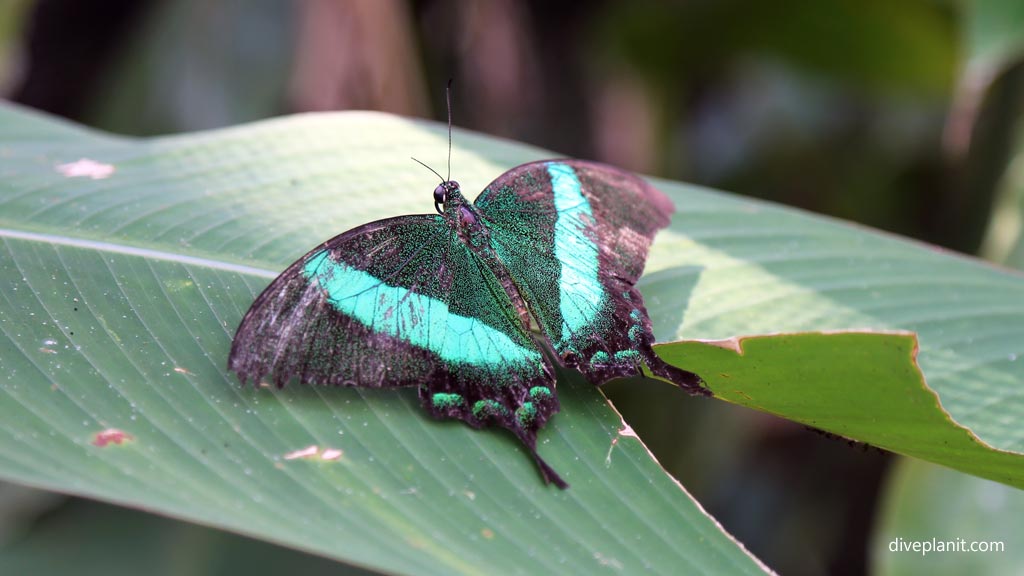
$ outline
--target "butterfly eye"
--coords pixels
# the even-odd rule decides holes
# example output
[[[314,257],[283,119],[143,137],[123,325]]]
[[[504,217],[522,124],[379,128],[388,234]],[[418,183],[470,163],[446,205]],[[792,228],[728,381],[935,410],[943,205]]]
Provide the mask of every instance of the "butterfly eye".
[[[434,198],[434,205],[435,209],[439,214],[443,214],[442,206],[446,201],[447,191],[445,182],[436,187],[433,194]]]

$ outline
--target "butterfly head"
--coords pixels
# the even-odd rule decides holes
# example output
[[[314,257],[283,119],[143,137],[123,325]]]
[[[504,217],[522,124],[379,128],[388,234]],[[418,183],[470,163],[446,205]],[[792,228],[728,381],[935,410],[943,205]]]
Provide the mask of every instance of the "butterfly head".
[[[433,194],[434,198],[435,210],[439,213],[443,213],[442,205],[446,203],[452,196],[460,193],[460,187],[457,181],[451,180],[443,182],[436,187]]]

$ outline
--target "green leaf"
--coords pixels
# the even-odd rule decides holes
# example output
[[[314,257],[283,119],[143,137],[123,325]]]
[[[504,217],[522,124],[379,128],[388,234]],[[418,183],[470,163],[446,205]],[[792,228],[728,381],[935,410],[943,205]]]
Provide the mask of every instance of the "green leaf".
[[[967,0],[963,4],[967,68],[977,70],[978,75],[983,70],[989,70],[988,74],[996,74],[1020,59],[1024,52],[1024,4],[1014,0]]]
[[[1005,112],[998,115],[998,122],[1010,125],[1003,128],[1005,135],[1005,161],[992,168],[999,168],[994,174],[990,186],[994,188],[994,199],[981,252],[986,258],[1020,270],[1024,268],[1024,171],[1020,170],[1024,159],[1024,113],[1017,90],[1010,90],[1013,94],[1010,105],[997,111]],[[1024,70],[1018,70],[1007,75],[1004,83],[1013,84],[1018,76],[1024,79]],[[989,150],[983,148],[978,157],[990,160],[982,154]],[[1007,122],[1007,118],[1015,118],[1013,122]]]
[[[5,105],[0,113],[0,477],[18,483],[122,504],[234,531],[374,569],[402,573],[557,572],[608,569],[625,572],[760,573],[764,568],[738,545],[658,465],[597,390],[575,378],[561,382],[562,413],[541,433],[539,451],[573,486],[565,492],[543,484],[532,462],[510,435],[432,420],[419,408],[415,391],[291,388],[282,390],[243,388],[224,370],[230,339],[245,309],[275,274],[311,246],[354,225],[385,216],[430,210],[434,176],[407,159],[410,155],[443,166],[448,142],[444,127],[372,113],[305,115],[214,132],[145,140],[113,138]],[[452,162],[466,190],[479,189],[502,170],[543,153],[503,141],[458,132]],[[317,456],[288,458],[313,445]],[[341,450],[340,458],[324,458],[324,450]]]
[[[890,477],[871,551],[874,573],[885,576],[928,574],[934,576],[973,574],[1021,574],[1024,570],[1024,548],[1019,519],[1024,515],[1024,492],[918,461],[902,460]],[[952,546],[954,551],[938,552],[939,541],[944,546]],[[920,541],[919,551],[906,551]],[[931,546],[932,552],[925,552],[925,546]]]
[[[1021,156],[1024,146],[1021,120],[1024,116],[1020,93],[1024,74],[1021,64],[1024,60],[1024,3],[1014,0],[970,0],[963,4],[964,19],[965,57],[944,137],[951,152],[965,156],[963,198],[982,209],[976,212],[989,218],[980,253],[989,259],[1019,268],[1024,267],[1024,236],[1022,232],[1022,215],[1024,204],[1022,193]],[[968,217],[965,228],[972,229],[975,219]]]
[[[738,335],[842,330],[915,331],[919,344],[918,363],[925,380],[951,418],[995,450],[1020,454],[1024,448],[1024,385],[1024,275],[933,247],[789,209],[664,182],[660,187],[673,193],[679,210],[669,229],[659,236],[640,284],[659,340],[699,339],[720,340]],[[847,401],[842,395],[830,400],[838,404]],[[893,401],[885,396],[880,403]]]
[[[954,423],[939,404],[937,395],[929,389],[915,363],[918,342],[913,334],[852,333],[812,333],[740,338],[716,342],[689,342],[660,345],[657,352],[669,362],[686,366],[702,375],[718,398],[780,416],[820,429],[899,453],[928,460],[1024,489],[1024,456],[996,450],[979,442],[969,431]]]
[[[1019,72],[1014,69],[1024,58],[1024,4],[1015,0],[965,0],[960,8],[963,43],[963,55],[943,137],[946,150],[955,157],[969,157],[967,190],[987,199],[998,173],[1009,166],[1006,148],[1015,119],[1020,117]]]
[[[596,53],[628,62],[630,67],[668,86],[677,86],[701,72],[721,74],[739,61],[777,60],[827,79],[848,83],[858,89],[889,93],[945,94],[952,82],[953,71],[948,64],[954,57],[957,36],[948,13],[929,2],[874,2],[842,1],[825,3],[812,0],[788,0],[780,3],[732,2],[696,3],[670,3],[651,1],[611,4],[596,12],[589,38]]]
[[[271,545],[229,533],[106,504],[68,497],[66,504],[32,519],[14,538],[4,538],[0,547],[0,574],[65,574],[107,576],[146,574],[150,576],[213,576],[227,574],[301,574],[305,576],[349,574],[353,576],[373,573],[322,558]],[[32,497],[34,491],[22,488],[10,496]],[[0,485],[0,494],[11,490],[11,484]],[[54,550],[75,550],[70,554],[56,554]]]

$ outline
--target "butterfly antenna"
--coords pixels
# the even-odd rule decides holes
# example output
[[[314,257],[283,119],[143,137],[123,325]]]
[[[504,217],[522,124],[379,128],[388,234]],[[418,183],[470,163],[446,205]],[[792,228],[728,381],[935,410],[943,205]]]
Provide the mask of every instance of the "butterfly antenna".
[[[442,184],[450,180],[451,164],[452,134],[452,123],[451,100],[451,91],[452,79],[450,78],[447,85],[446,94],[448,117],[448,132],[449,140],[448,163],[448,178],[443,177],[431,167],[415,158],[411,156],[411,159],[425,167],[436,175],[441,179]]]
[[[413,157],[411,157],[411,159],[423,166],[425,167],[432,172],[444,183],[445,179],[438,173],[432,168],[424,163]]]
[[[449,140],[448,163],[448,177],[446,181],[450,180],[451,157],[452,141],[452,119],[451,96],[451,88],[453,79],[449,78],[446,90],[446,95],[448,118],[448,132]]]

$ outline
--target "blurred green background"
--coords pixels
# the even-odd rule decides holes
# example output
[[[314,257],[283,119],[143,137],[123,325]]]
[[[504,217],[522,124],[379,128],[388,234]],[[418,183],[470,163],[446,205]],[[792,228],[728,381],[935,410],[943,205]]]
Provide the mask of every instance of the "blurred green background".
[[[535,0],[104,0],[5,0],[0,3],[0,90],[5,98],[103,130],[134,136],[196,131],[306,111],[368,109],[445,120],[444,85],[452,77],[454,125],[546,147],[558,155],[601,160],[646,174],[692,182],[833,215],[1020,268],[1024,263],[1021,241],[1021,125],[1024,40],[1024,1],[853,0],[564,2]],[[696,402],[669,388],[609,384],[607,393],[659,459],[724,526],[769,566],[783,574],[991,573],[993,559],[945,556],[942,563],[886,553],[890,538],[914,538],[914,526],[930,525],[983,526],[1011,517],[1005,533],[1020,536],[1021,492],[812,432],[792,423],[717,402]],[[104,505],[3,486],[0,490],[0,554],[31,572],[213,574],[335,571],[335,563],[218,532]],[[96,549],[88,562],[65,563],[54,551],[73,544]],[[1019,551],[1000,557],[1009,570],[1023,562]],[[106,549],[132,550],[132,554],[105,554]]]

